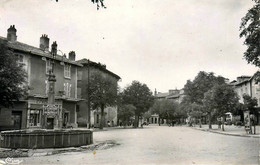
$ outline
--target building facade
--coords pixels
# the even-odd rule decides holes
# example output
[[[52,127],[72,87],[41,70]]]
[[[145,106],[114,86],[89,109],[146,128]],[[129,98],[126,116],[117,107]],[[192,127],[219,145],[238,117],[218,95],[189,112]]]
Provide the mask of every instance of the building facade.
[[[244,103],[243,96],[244,94],[248,95],[252,98],[255,98],[257,101],[257,107],[256,107],[258,112],[257,119],[258,124],[260,124],[260,82],[257,82],[256,79],[256,74],[252,75],[254,76],[243,76],[237,77],[237,80],[232,82],[232,84],[234,87],[235,92],[238,94],[239,98],[239,102],[243,104]],[[258,72],[260,72],[259,70]]]
[[[100,123],[101,115],[101,110],[99,109],[91,109],[90,106],[90,102],[88,96],[88,84],[90,83],[89,79],[91,75],[96,73],[100,74],[105,77],[110,78],[113,80],[116,85],[117,85],[117,83],[120,79],[120,77],[112,72],[106,69],[106,66],[99,63],[94,62],[87,59],[83,59],[76,62],[83,66],[78,69],[78,78],[77,91],[78,97],[83,99],[83,101],[79,102],[78,105],[78,122],[80,126],[86,127],[89,122],[92,127],[99,127]],[[117,108],[116,106],[114,107],[106,107],[104,111],[105,113],[105,126],[115,126],[117,123]]]
[[[63,126],[71,125],[73,127],[77,127],[77,117],[76,106],[79,99],[77,99],[77,68],[83,66],[75,62],[75,53],[70,51],[69,58],[61,55],[57,55],[54,57],[51,53],[49,46],[49,39],[47,35],[42,35],[40,38],[40,43],[38,48],[17,41],[16,31],[17,31],[13,24],[8,30],[7,37],[0,37],[1,42],[6,42],[9,49],[13,50],[14,54],[19,57],[18,63],[22,64],[27,74],[27,84],[29,88],[28,94],[25,98],[21,98],[19,102],[15,102],[14,106],[10,108],[1,107],[0,116],[0,130],[12,129],[41,128],[43,127],[44,122],[48,122],[50,128],[57,128]],[[55,84],[55,103],[54,107],[58,110],[56,116],[47,118],[48,121],[44,121],[43,116],[48,108],[48,99],[49,81],[48,83],[49,72],[53,67],[56,81]],[[55,41],[52,45],[52,49],[57,49],[57,44]],[[59,117],[59,121],[55,119]]]
[[[165,93],[157,92],[155,88],[154,96],[156,100],[160,100],[167,99],[172,101],[173,102],[181,103],[182,99],[183,100],[184,95],[184,91],[183,89],[177,90],[179,89],[171,89],[167,92]],[[159,119],[159,115],[157,114],[152,114],[150,118],[147,119],[147,122],[151,124],[164,124],[166,123],[166,119]]]

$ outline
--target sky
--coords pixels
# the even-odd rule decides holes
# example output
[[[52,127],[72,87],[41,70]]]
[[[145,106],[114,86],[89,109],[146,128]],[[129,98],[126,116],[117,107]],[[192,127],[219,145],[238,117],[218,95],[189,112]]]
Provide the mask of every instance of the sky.
[[[107,65],[107,69],[120,76],[119,86],[123,88],[130,84],[134,80],[144,83],[153,91],[166,92],[170,89],[182,89],[188,80],[193,80],[199,71],[213,72],[217,75],[223,76],[231,80],[235,80],[237,76],[246,75],[252,75],[259,69],[249,64],[243,58],[243,54],[247,47],[243,43],[243,39],[239,39],[239,26],[242,18],[253,5],[252,0],[131,0],[105,0],[104,2],[107,8],[97,10],[96,5],[92,4],[90,0],[59,0],[58,4],[55,0],[0,0],[0,36],[7,37],[7,30],[11,25],[15,25],[17,32],[17,40],[24,43],[34,46],[39,47],[39,39],[42,34],[47,34],[50,39],[50,46],[53,41],[57,41],[58,49],[67,55],[72,50],[76,52],[76,61],[85,58]]]

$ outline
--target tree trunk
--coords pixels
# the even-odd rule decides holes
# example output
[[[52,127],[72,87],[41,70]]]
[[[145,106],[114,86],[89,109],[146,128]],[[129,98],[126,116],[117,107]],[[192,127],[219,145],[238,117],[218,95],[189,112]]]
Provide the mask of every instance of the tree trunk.
[[[209,120],[209,129],[212,129],[212,124],[211,122],[212,118],[211,120],[212,116],[211,118],[211,113],[208,114]]]
[[[222,124],[222,131],[225,131],[224,126],[224,121],[225,121],[224,117],[221,118]]]
[[[202,128],[201,117],[199,120],[199,127]]]
[[[104,111],[104,105],[101,105],[101,116],[100,127],[98,128],[103,129],[105,120]]]
[[[134,128],[137,128],[139,124],[139,116],[137,115],[135,115],[134,126]]]
[[[160,115],[158,118],[158,123],[160,127],[161,122],[160,124]]]

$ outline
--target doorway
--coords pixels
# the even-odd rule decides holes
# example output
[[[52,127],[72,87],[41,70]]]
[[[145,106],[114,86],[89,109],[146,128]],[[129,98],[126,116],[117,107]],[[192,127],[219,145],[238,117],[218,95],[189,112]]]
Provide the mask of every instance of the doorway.
[[[12,111],[12,115],[13,125],[13,129],[21,129],[22,117],[22,112],[20,111]]]
[[[47,129],[54,129],[54,118],[47,118]]]

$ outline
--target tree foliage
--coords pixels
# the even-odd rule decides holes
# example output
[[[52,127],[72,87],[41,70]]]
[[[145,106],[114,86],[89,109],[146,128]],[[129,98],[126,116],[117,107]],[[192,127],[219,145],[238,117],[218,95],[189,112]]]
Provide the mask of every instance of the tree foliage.
[[[256,4],[250,9],[248,11],[246,15],[241,19],[240,31],[240,38],[243,37],[245,38],[244,43],[247,47],[247,49],[245,53],[244,51],[244,56],[248,63],[250,63],[256,66],[260,67],[260,22],[260,1],[258,0],[254,0]]]
[[[243,103],[244,101],[243,108],[244,112],[245,110],[249,110],[251,114],[257,114],[256,107],[258,105],[257,100],[256,98],[253,98],[248,95],[249,94],[244,94],[243,97]]]
[[[98,11],[100,7],[106,9],[106,6],[104,4],[104,0],[91,0],[92,3],[97,5],[97,9]],[[59,0],[56,0],[57,3]]]
[[[153,102],[153,98],[151,90],[148,88],[146,84],[143,84],[137,81],[133,81],[131,85],[125,88],[122,94],[124,104],[131,104],[136,107],[135,112],[135,127],[138,127],[139,117],[144,113],[149,110]]]
[[[26,72],[24,71],[23,66],[18,64],[17,61],[18,59],[12,51],[8,49],[7,44],[5,43],[0,43],[0,105],[7,107],[14,105],[14,101],[19,101],[19,99],[25,96],[28,88],[27,89],[26,82]]]
[[[151,112],[158,115],[160,119],[173,119],[175,115],[175,114],[177,111],[178,106],[177,103],[176,103],[172,101],[167,99],[162,99],[164,100],[156,100],[153,105],[151,109]]]
[[[230,112],[234,112],[236,109],[239,103],[238,101],[239,99],[236,92],[234,91],[232,87],[227,84],[222,84],[220,85],[216,84],[212,89],[205,93],[205,96],[203,101],[204,105],[204,110],[209,116],[209,120],[213,119],[211,118],[212,116],[223,117],[225,116],[225,113]],[[211,120],[209,123],[211,124]]]
[[[184,87],[184,96],[189,98],[186,98],[186,102],[192,104],[192,103],[196,103],[201,105],[203,104],[202,101],[204,97],[204,93],[205,93],[211,89],[215,84],[221,84],[225,83],[225,78],[224,78],[220,76],[217,77],[211,72],[208,73],[203,71],[200,71],[193,81],[188,80]]]
[[[103,129],[104,123],[104,108],[108,107],[109,106],[114,106],[116,105],[117,97],[118,96],[117,93],[118,88],[117,84],[117,80],[107,75],[103,74],[100,72],[93,72],[90,77],[89,91],[86,93],[89,93],[90,103],[92,109],[101,109],[101,116],[100,129]]]
[[[126,126],[129,121],[130,121],[131,117],[133,117],[135,112],[135,108],[136,109],[133,105],[129,104],[127,105],[122,105],[119,107],[118,108],[118,119],[122,121],[125,126]]]

